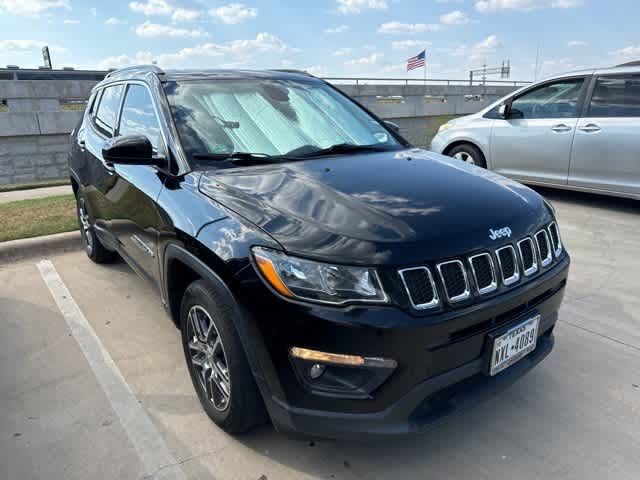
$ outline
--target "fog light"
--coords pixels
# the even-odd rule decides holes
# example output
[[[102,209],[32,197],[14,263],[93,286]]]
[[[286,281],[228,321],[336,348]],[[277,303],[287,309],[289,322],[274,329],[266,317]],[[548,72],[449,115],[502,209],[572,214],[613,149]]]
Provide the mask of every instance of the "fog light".
[[[315,380],[319,378],[325,372],[326,368],[324,365],[316,364],[315,364],[310,368],[309,373],[310,377]]]

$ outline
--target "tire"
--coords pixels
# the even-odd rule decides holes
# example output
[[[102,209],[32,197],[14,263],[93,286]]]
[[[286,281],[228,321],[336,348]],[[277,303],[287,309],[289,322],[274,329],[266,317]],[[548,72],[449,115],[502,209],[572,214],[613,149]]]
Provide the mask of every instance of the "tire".
[[[447,152],[447,155],[465,162],[484,168],[486,168],[486,161],[484,156],[480,150],[475,146],[469,143],[464,143],[455,146]]]
[[[94,262],[99,264],[104,263],[108,263],[112,261],[117,257],[116,253],[105,248],[100,241],[95,232],[94,225],[86,205],[87,202],[82,194],[78,193],[76,196],[76,206],[78,222],[80,230],[83,247],[88,257]]]
[[[180,312],[180,320],[183,348],[188,369],[195,389],[202,406],[211,420],[228,433],[233,434],[243,433],[266,421],[267,417],[262,398],[255,381],[234,323],[234,316],[239,314],[227,292],[212,287],[201,279],[188,286],[183,297]]]

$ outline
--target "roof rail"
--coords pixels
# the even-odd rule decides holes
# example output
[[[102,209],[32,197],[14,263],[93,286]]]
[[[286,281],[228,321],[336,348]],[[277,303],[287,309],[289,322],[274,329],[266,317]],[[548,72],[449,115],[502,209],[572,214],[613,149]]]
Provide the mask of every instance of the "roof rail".
[[[304,75],[312,77],[316,78],[315,77],[314,75],[304,70],[296,69],[273,69],[273,71],[287,73],[295,73]]]
[[[138,70],[145,71],[145,70],[159,74],[164,74],[163,70],[156,65],[136,65],[134,66],[126,67],[119,69],[114,70],[109,72],[105,77],[105,79],[110,77],[116,74],[126,73],[128,71]]]

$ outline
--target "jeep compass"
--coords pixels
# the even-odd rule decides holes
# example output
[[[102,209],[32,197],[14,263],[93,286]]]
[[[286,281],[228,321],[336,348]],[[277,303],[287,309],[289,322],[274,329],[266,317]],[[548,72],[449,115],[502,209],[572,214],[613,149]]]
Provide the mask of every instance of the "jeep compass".
[[[445,416],[481,401],[521,377],[552,350],[554,329],[570,266],[551,205],[531,189],[486,170],[409,146],[394,125],[383,121],[330,84],[302,72],[226,70],[164,71],[152,65],[115,70],[93,89],[84,117],[72,134],[69,164],[84,248],[91,261],[106,262],[118,255],[155,287],[180,332],[186,363],[197,395],[208,416],[225,431],[239,433],[270,419],[278,431],[305,436],[352,438],[422,432]]]

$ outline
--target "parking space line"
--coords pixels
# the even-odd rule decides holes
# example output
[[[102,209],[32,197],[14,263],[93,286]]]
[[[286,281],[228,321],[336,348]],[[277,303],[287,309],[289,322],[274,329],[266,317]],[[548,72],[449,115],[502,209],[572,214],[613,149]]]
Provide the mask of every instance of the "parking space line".
[[[43,260],[36,264],[43,279],[92,370],[120,421],[129,439],[135,448],[145,470],[144,479],[170,479],[181,480],[187,479],[181,467],[170,452],[159,432],[144,409],[140,404],[115,363],[70,293],[51,261]]]

